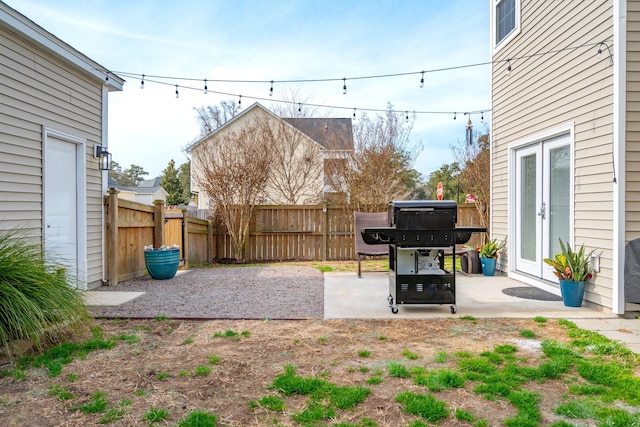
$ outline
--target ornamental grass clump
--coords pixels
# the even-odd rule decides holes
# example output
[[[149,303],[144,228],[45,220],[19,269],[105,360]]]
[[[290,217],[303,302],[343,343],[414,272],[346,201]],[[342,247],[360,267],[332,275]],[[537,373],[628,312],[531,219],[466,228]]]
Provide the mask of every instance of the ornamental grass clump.
[[[60,274],[56,265],[45,261],[41,246],[29,243],[28,238],[21,231],[0,231],[0,345],[9,354],[19,351],[14,344],[18,340],[30,340],[39,348],[51,342],[57,341],[60,336],[71,331],[86,327],[82,321],[88,319],[88,311],[80,295],[69,284],[64,274]]]
[[[590,265],[590,261],[593,250],[586,255],[584,243],[577,252],[572,249],[568,242],[564,243],[561,239],[559,240],[561,252],[554,255],[553,259],[545,257],[544,262],[554,268],[553,274],[561,280],[576,281],[585,281],[592,278],[592,271]]]

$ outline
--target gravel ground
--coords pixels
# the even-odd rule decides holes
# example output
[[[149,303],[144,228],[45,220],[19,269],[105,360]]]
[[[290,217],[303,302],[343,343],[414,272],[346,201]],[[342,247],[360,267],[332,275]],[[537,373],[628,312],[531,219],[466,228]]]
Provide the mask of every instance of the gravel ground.
[[[154,318],[160,316],[189,319],[322,319],[324,314],[324,284],[323,273],[312,267],[294,266],[260,266],[258,267],[232,267],[197,269],[181,272],[170,280],[155,280],[148,276],[120,283],[113,287],[101,287],[93,290],[98,291],[141,291],[145,294],[127,303],[117,306],[91,306],[90,310],[97,317],[116,318]]]

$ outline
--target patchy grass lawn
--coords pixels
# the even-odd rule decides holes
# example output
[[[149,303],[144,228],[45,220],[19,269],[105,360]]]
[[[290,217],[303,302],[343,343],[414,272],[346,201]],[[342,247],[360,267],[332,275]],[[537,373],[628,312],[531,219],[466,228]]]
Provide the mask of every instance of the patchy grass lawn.
[[[640,376],[638,356],[598,334],[576,328],[573,323],[561,320],[452,318],[424,320],[213,321],[177,321],[161,317],[151,320],[97,320],[90,334],[22,359],[0,361],[0,415],[3,425],[30,426],[81,426],[96,425],[129,426],[167,425],[178,426],[411,426],[640,426]]]

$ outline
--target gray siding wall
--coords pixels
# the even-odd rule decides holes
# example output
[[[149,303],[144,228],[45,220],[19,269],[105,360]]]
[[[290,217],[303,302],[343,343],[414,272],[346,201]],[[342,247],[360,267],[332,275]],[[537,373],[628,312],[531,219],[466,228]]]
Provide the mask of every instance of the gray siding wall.
[[[93,156],[93,146],[102,142],[102,85],[43,50],[0,27],[0,229],[22,229],[29,232],[38,239],[42,239],[43,165],[43,126],[86,139],[87,239],[88,281],[90,288],[102,279],[102,214],[101,173]]]
[[[611,307],[613,224],[613,169],[612,165],[613,99],[613,69],[610,65],[607,50],[597,58],[598,45],[511,61],[512,71],[510,75],[506,73],[507,63],[493,64],[492,79],[492,223],[493,237],[502,238],[508,233],[508,193],[510,184],[508,170],[508,146],[573,121],[575,134],[574,171],[574,226],[575,242],[596,249],[602,253],[600,270],[593,284],[588,285],[585,299],[606,307]],[[521,0],[521,33],[492,58],[498,61],[605,41],[611,46],[613,37],[612,1],[595,1],[569,0],[563,1]]]

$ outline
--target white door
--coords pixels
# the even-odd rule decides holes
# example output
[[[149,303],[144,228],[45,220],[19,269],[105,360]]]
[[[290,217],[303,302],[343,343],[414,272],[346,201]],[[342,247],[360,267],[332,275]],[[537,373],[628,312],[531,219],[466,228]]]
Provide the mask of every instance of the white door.
[[[67,276],[73,283],[77,283],[78,265],[78,221],[77,148],[76,144],[49,136],[46,140],[45,147],[44,184],[44,244],[46,256],[67,267]]]
[[[541,278],[556,282],[551,269],[544,264],[543,259],[552,257],[553,254],[559,251],[559,239],[569,243],[571,234],[571,157],[569,135],[559,137],[537,143],[516,151],[516,180],[515,215],[516,239],[515,243],[516,261],[516,270]]]

